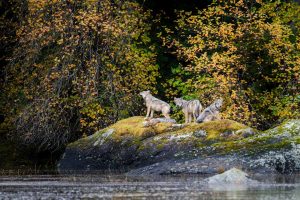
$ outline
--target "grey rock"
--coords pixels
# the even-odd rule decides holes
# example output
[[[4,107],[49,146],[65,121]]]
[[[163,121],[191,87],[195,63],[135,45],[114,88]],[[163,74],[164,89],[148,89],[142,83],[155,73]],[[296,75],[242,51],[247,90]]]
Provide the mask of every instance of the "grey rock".
[[[236,134],[233,132],[235,131],[229,130],[226,131],[220,134],[221,137],[228,137]]]
[[[165,118],[154,118],[149,120],[148,120],[144,122],[143,121],[143,125],[144,127],[153,126],[159,123],[174,123],[175,125],[176,121],[177,120]]]
[[[196,137],[206,137],[207,135],[206,131],[204,130],[198,130],[196,131],[192,134]]]
[[[204,180],[207,181],[209,185],[218,185],[216,186],[225,185],[229,185],[227,184],[235,185],[248,184],[253,183],[257,183],[257,181],[250,179],[248,174],[234,167],[229,170],[226,171],[221,174],[215,175]]]
[[[256,132],[254,129],[250,128],[245,128],[247,129],[241,129],[237,131],[236,130],[236,134],[240,134],[245,138],[252,136],[253,136],[257,133]]]
[[[101,137],[97,138],[99,139],[95,141],[93,145],[95,146],[100,145],[102,145],[105,141],[106,139],[112,135],[115,130],[113,129],[109,129],[104,133],[103,133]]]
[[[112,137],[117,131],[111,128],[102,130],[91,137],[84,138],[69,145],[58,164],[58,169],[62,172],[72,170],[90,171],[97,170],[118,170],[126,172],[130,175],[173,174],[216,174],[234,167],[238,167],[243,170],[256,173],[296,173],[300,172],[300,157],[299,134],[300,120],[295,120],[283,124],[279,127],[258,133],[249,138],[243,138],[240,136],[248,129],[242,129],[244,132],[239,132],[234,139],[229,138],[217,138],[217,140],[208,138],[209,132],[200,129],[192,129],[196,125],[173,132],[169,131],[163,133],[153,134],[147,137],[141,137],[134,135],[139,133],[119,135]],[[155,129],[151,127],[142,127],[143,118],[139,118],[139,131],[151,131]],[[226,146],[230,140],[230,147]]]

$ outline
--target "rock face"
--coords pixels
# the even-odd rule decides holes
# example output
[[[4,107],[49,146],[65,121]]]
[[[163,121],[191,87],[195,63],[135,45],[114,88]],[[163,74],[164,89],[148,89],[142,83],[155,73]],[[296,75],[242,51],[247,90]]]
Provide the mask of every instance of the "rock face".
[[[59,171],[64,172],[76,170],[83,171],[106,170],[119,170],[124,171],[131,175],[160,174],[181,174],[185,173],[210,174],[219,173],[237,166],[239,168],[254,172],[269,173],[291,173],[300,171],[300,120],[290,120],[275,128],[263,132],[259,132],[235,121],[227,120],[214,121],[197,124],[179,125],[170,121],[144,125],[144,117],[133,117],[121,121],[90,136],[79,140],[69,145],[58,165]]]

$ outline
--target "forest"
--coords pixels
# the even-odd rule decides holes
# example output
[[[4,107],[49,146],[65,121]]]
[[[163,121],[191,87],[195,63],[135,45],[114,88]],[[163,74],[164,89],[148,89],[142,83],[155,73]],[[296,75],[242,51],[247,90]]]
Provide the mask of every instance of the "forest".
[[[298,119],[300,115],[300,7],[297,1],[269,0],[207,0],[203,1],[191,0],[182,1],[177,0],[31,0],[1,0],[0,47],[0,157],[7,162],[0,162],[0,167],[8,168],[12,165],[35,165],[52,166],[61,155],[66,145],[80,138],[88,137],[97,131],[118,121],[133,116],[142,116],[146,113],[144,103],[139,93],[148,89],[157,97],[171,104],[172,108],[171,117],[181,122],[185,119],[173,101],[175,97],[182,97],[187,100],[198,99],[205,108],[216,99],[222,97],[224,101],[221,114],[222,118],[234,120],[260,130],[269,129],[288,119]]]

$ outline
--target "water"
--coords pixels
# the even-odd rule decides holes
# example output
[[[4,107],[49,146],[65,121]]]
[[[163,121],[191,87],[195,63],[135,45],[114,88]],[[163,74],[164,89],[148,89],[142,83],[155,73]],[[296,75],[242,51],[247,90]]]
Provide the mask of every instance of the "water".
[[[229,199],[241,199],[250,200],[261,199],[265,200],[290,199],[300,200],[300,175],[284,176],[256,176],[255,179],[259,181],[259,184],[244,186],[221,186],[215,187],[209,186],[203,181],[205,177],[199,175],[183,176],[164,176],[142,177],[129,177],[122,175],[46,175],[24,176],[0,176],[0,199],[25,199],[23,200],[32,199],[218,199],[222,200]]]

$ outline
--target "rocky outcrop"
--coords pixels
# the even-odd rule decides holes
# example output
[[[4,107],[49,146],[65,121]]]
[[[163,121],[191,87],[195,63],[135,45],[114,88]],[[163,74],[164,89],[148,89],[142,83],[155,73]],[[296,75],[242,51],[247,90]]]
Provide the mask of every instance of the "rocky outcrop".
[[[181,174],[185,173],[210,174],[219,173],[234,167],[238,167],[247,171],[267,173],[292,173],[300,170],[300,120],[290,120],[275,128],[262,132],[256,130],[231,120],[224,120],[207,122],[199,124],[177,125],[172,121],[154,123],[145,125],[143,117],[133,117],[121,121],[90,136],[79,140],[69,145],[59,163],[58,168],[60,172],[66,172],[75,170],[84,171],[107,170],[118,170],[126,172],[130,175],[159,174]]]

